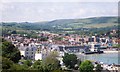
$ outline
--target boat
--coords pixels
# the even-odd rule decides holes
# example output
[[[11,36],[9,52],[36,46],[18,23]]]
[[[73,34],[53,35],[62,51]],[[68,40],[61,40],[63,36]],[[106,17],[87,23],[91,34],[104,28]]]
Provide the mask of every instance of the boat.
[[[88,52],[84,52],[84,54],[100,54],[105,52],[102,51],[92,51]]]

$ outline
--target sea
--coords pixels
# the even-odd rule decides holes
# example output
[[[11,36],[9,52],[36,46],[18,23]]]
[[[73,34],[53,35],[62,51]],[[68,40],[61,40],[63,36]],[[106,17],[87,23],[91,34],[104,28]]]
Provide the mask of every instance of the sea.
[[[96,54],[92,54],[86,55],[78,53],[76,53],[77,57],[83,61],[84,60],[89,60],[93,61],[102,62],[106,64],[113,64],[113,63],[118,65],[119,64],[120,66],[120,52],[115,52],[117,53],[110,53]]]

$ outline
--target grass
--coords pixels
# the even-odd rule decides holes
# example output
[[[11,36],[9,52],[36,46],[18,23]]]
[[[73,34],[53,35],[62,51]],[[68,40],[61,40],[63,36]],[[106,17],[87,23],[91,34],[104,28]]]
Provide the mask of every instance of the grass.
[[[111,27],[117,25],[115,26],[119,25],[116,23],[112,23],[108,24],[104,23],[102,24],[93,24],[82,26],[85,28],[100,28],[107,27]]]

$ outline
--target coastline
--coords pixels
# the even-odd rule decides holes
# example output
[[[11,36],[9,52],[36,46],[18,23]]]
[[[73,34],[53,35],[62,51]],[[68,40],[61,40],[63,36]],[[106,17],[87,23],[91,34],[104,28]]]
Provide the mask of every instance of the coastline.
[[[120,51],[104,51],[104,53],[119,53]]]
[[[104,62],[106,64],[111,64],[116,63],[114,64],[119,65],[118,62],[118,54],[120,51],[106,51],[102,54],[92,54],[86,55],[82,53],[78,53],[76,54],[78,58],[81,58],[81,60],[85,60],[86,59],[99,62]],[[114,59],[111,59],[112,58]]]
[[[120,51],[117,51],[113,50],[115,51],[110,50],[106,50],[102,52],[105,52],[102,54],[107,53],[119,53]],[[76,54],[84,55],[86,54],[80,52]],[[91,55],[91,54],[90,53],[90,55]]]

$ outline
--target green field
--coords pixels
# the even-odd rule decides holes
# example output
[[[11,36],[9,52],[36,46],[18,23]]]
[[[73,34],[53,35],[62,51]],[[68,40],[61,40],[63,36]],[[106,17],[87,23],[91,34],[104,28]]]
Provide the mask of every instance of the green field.
[[[28,31],[32,30],[43,31],[48,31],[56,33],[67,32],[80,32],[87,31],[91,32],[102,31],[108,31],[112,29],[116,29],[118,26],[118,17],[93,17],[93,18],[77,19],[63,19],[50,21],[42,22],[37,22],[33,23],[27,22],[23,22],[19,23],[15,22],[6,23],[4,22],[0,23],[0,25],[2,24],[3,31],[4,30],[13,30],[20,31],[24,31],[28,30]]]

